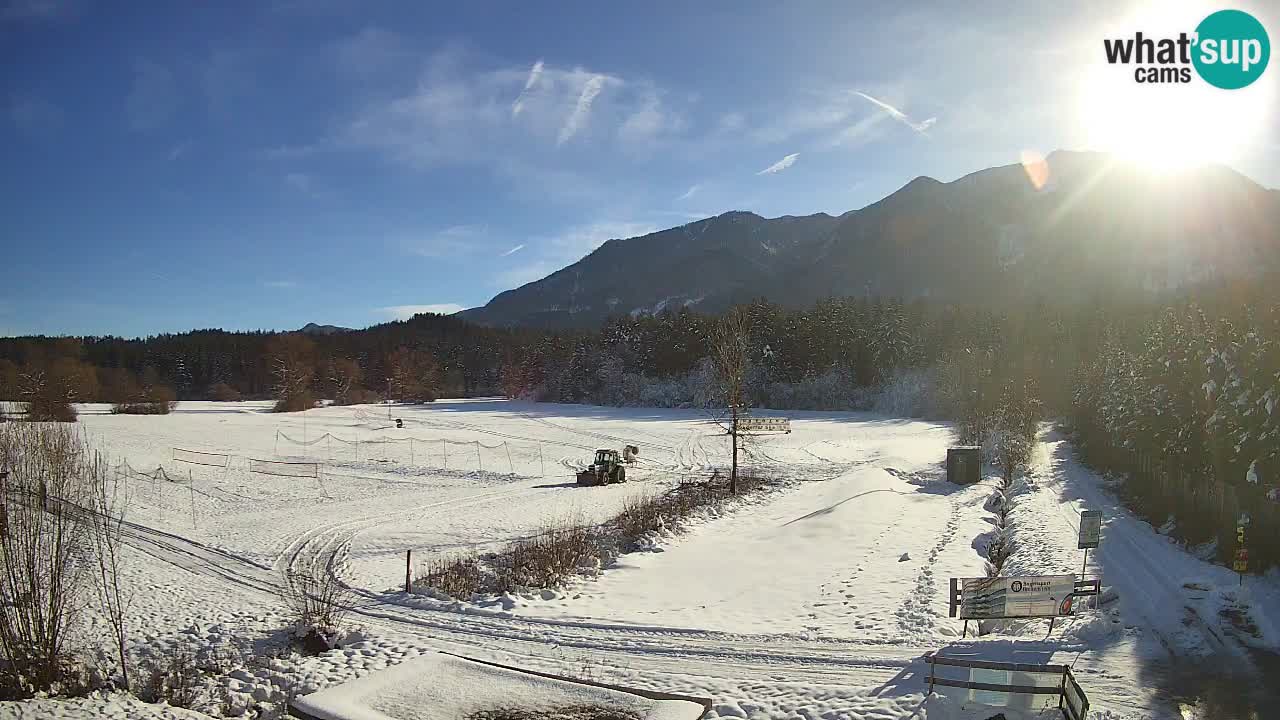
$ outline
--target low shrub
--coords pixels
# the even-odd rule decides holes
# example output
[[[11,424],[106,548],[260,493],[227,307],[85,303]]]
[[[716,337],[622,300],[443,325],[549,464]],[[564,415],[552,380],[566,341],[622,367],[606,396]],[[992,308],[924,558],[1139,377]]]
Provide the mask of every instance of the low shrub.
[[[675,528],[701,510],[715,508],[770,486],[771,480],[761,475],[749,472],[738,474],[738,496],[729,492],[728,478],[716,473],[704,480],[683,482],[661,494],[635,496],[627,500],[618,514],[600,525],[586,525],[579,519],[569,519],[551,524],[535,535],[514,541],[497,552],[438,558],[426,561],[414,586],[464,600],[476,594],[514,592],[535,588],[561,588],[574,577],[594,575],[617,556],[643,546],[647,537],[662,530]]]
[[[296,633],[306,649],[320,652],[337,647],[341,637],[341,624],[354,605],[355,594],[331,573],[325,572],[315,575],[287,570],[283,573],[282,596],[295,620]]]
[[[496,557],[494,563],[496,591],[507,592],[527,587],[546,588],[559,587],[573,576],[598,570],[600,563],[600,544],[597,540],[595,528],[572,522],[547,526],[543,531],[531,537],[518,540],[510,544],[505,552]]]
[[[295,412],[308,410],[316,406],[316,399],[308,392],[303,392],[280,397],[277,401],[273,408],[273,412]]]
[[[483,591],[486,581],[479,559],[473,555],[467,556],[434,558],[426,562],[423,567],[425,572],[419,582],[429,587],[434,588],[452,597],[465,598]]]
[[[165,702],[174,707],[192,708],[200,698],[202,692],[201,683],[201,674],[195,663],[195,656],[186,645],[179,645],[166,655],[146,661],[142,664],[139,682],[135,688],[135,693],[139,699],[149,703]]]
[[[231,386],[226,383],[217,383],[209,387],[208,393],[210,398],[215,401],[226,402],[235,402],[242,400],[242,395],[240,391]]]
[[[135,402],[126,402],[113,404],[110,410],[111,414],[144,415],[168,415],[177,403],[170,401],[137,401]]]

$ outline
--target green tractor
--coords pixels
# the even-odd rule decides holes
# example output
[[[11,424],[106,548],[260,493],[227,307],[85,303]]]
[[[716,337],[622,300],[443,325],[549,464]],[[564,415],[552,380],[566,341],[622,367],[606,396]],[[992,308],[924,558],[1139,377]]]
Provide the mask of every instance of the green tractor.
[[[618,451],[610,449],[598,449],[596,453],[594,463],[588,468],[577,473],[577,485],[582,486],[594,486],[625,482],[625,468],[620,460]]]

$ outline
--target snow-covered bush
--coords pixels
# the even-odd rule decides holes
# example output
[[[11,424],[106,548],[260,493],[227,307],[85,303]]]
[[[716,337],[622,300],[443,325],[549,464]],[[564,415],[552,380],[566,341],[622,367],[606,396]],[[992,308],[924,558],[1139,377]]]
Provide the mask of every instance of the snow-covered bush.
[[[873,407],[876,412],[899,417],[931,417],[939,414],[936,399],[936,371],[932,368],[907,368],[894,373],[881,388]]]

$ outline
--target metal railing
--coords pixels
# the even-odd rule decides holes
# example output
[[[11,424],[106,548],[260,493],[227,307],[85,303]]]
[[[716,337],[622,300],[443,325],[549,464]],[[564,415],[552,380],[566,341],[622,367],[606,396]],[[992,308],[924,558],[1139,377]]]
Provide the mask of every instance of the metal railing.
[[[935,686],[941,686],[1007,694],[1057,696],[1059,710],[1067,720],[1086,720],[1089,708],[1089,702],[1085,693],[1073,675],[1070,666],[1057,664],[1037,664],[1000,662],[954,657],[943,657],[931,651],[923,657],[930,667],[928,678],[929,693],[933,693]],[[939,677],[937,666],[949,666],[1024,674],[1049,676],[1053,683],[1049,685],[997,683]]]

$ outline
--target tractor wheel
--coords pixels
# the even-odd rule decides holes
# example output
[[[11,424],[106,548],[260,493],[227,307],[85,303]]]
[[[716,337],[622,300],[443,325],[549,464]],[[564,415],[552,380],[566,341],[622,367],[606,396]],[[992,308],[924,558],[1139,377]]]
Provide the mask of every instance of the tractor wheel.
[[[625,467],[618,466],[616,471],[615,482],[617,483],[621,483],[625,482]]]

